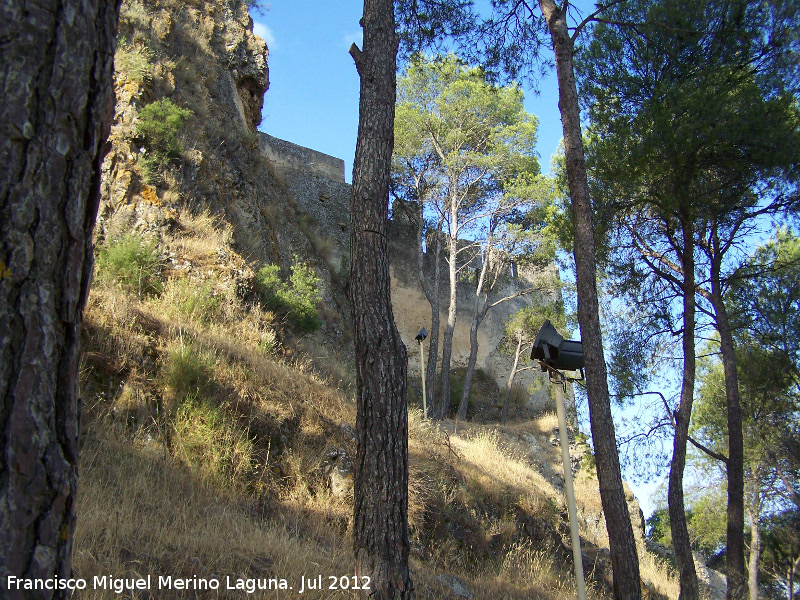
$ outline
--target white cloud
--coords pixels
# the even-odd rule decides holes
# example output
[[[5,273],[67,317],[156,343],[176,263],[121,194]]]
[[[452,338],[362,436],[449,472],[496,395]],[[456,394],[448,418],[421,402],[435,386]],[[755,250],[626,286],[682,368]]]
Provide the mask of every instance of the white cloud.
[[[278,46],[273,33],[269,27],[262,23],[254,21],[253,32],[255,35],[264,39],[268,47],[271,52],[276,50]]]
[[[360,29],[359,31],[344,36],[343,41],[345,48],[349,49],[352,44],[355,43],[361,48],[363,45],[363,33]]]

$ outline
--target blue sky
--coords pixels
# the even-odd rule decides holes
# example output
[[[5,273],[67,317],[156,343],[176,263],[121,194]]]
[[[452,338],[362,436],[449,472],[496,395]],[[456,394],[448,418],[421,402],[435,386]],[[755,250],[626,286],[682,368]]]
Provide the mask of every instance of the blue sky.
[[[316,0],[292,0],[272,3],[264,14],[253,13],[255,33],[266,40],[269,49],[270,87],[265,96],[261,130],[273,136],[341,158],[345,161],[345,178],[350,182],[357,135],[359,80],[348,49],[353,42],[361,46],[361,29],[359,25],[363,4],[360,0],[347,0],[333,3]],[[541,92],[538,96],[526,89],[525,109],[539,117],[538,151],[542,170],[546,172],[549,168],[551,154],[555,151],[562,136],[560,116],[558,112],[555,75],[540,82]]]

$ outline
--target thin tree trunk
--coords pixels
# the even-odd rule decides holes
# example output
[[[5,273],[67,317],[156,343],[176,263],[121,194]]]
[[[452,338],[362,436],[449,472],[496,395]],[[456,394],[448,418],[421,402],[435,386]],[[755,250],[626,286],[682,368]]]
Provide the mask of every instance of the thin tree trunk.
[[[441,365],[441,379],[440,402],[437,408],[437,418],[443,419],[447,416],[450,406],[450,375],[452,348],[453,339],[457,316],[457,255],[458,251],[456,235],[458,222],[457,210],[455,206],[455,199],[451,200],[455,208],[451,208],[451,235],[449,239],[449,262],[448,266],[449,278],[449,298],[448,317],[443,339],[443,347]]]
[[[482,296],[482,292],[485,281],[487,268],[487,258],[483,263],[476,288],[473,318],[470,330],[470,352],[460,401],[457,414],[457,418],[460,422],[466,420],[468,404],[477,357],[478,347],[478,341],[477,332],[480,325],[487,312],[488,306],[486,295]],[[483,305],[480,304],[483,297]]]
[[[521,355],[523,338],[521,336],[518,340],[513,365],[508,380],[501,411],[501,421],[504,425],[507,420],[507,412],[514,380],[518,367],[519,359]]]
[[[734,341],[726,307],[724,302],[721,284],[721,265],[722,255],[720,251],[719,240],[715,232],[712,239],[713,251],[711,263],[711,302],[714,310],[716,327],[719,334],[727,404],[728,445],[727,479],[728,489],[726,557],[727,592],[726,597],[729,600],[744,600],[747,594],[744,560],[744,499],[743,432]]]
[[[407,440],[406,350],[395,325],[391,305],[387,229],[390,164],[393,146],[396,57],[398,44],[392,0],[365,0],[363,17],[364,45],[363,53],[353,44],[350,49],[360,77],[359,122],[351,201],[351,255],[350,296],[354,330],[358,397],[356,426],[358,441],[354,485],[353,540],[357,575],[371,577],[371,596],[380,600],[410,598],[412,589],[408,566],[409,544],[407,516],[408,456]]]
[[[29,592],[5,589],[7,576],[32,579],[70,578],[75,502],[78,481],[79,415],[78,378],[80,329],[91,278],[93,261],[92,234],[99,200],[100,169],[113,110],[113,58],[120,3],[97,0],[28,2],[9,0],[0,4],[0,80],[3,84],[3,99],[0,103],[0,311],[0,433],[0,570],[3,574],[3,598],[68,598],[67,590]]]
[[[574,75],[573,58],[574,48],[569,33],[566,16],[553,0],[538,0],[549,29],[554,48],[559,89],[559,106],[562,118],[567,176],[572,208],[574,231],[574,255],[576,267],[578,300],[578,319],[582,336],[586,367],[587,392],[589,398],[591,427],[597,458],[596,464],[602,503],[607,525],[613,573],[614,596],[616,600],[639,600],[641,596],[638,556],[631,522],[622,484],[618,452],[608,390],[606,366],[603,351],[596,283],[596,268],[591,209],[585,163],[577,90]]]
[[[761,509],[760,495],[757,480],[752,487],[753,495],[752,500],[749,506],[748,515],[750,522],[751,539],[748,566],[748,582],[749,596],[750,600],[758,600],[759,579],[758,573],[761,555],[761,540],[759,522],[760,511]]]
[[[475,364],[478,359],[478,327],[480,324],[476,315],[469,329],[469,359],[467,362],[467,371],[464,375],[464,386],[461,390],[461,399],[458,404],[458,413],[455,417],[460,421],[467,421],[467,406],[469,403],[469,397],[472,386],[472,378],[475,373]]]
[[[478,313],[474,317],[470,330],[470,353],[467,366],[460,400],[457,415],[458,421],[465,421],[467,416],[467,409],[475,367],[477,359],[478,343],[477,331],[480,324]],[[476,299],[476,304],[480,301]]]
[[[674,415],[674,424],[675,428],[672,460],[670,466],[668,489],[668,505],[671,531],[676,558],[680,589],[679,600],[699,600],[699,585],[694,562],[686,518],[683,482],[686,459],[688,437],[694,393],[696,369],[695,346],[695,316],[696,312],[694,242],[691,220],[683,214],[681,218],[683,242],[683,250],[681,259],[684,276],[682,349],[683,353],[683,370],[680,403]]]
[[[424,203],[420,198],[420,207],[417,233],[418,243],[418,278],[428,301],[431,306],[431,330],[429,334],[429,360],[426,366],[425,380],[426,384],[426,401],[431,413],[435,410],[434,400],[435,396],[435,385],[436,367],[438,356],[438,344],[440,332],[440,297],[441,275],[441,225],[437,230],[434,254],[434,269],[432,285],[428,286],[425,274],[422,238],[424,231]]]

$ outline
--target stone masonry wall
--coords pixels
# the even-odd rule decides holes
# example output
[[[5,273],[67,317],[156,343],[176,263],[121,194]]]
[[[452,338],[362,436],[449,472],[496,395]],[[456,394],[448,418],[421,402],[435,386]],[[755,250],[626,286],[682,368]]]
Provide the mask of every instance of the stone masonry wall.
[[[284,183],[288,194],[308,220],[307,225],[321,242],[327,262],[332,269],[343,271],[349,267],[349,203],[351,186],[344,182],[344,164],[342,160],[260,133],[259,142],[263,155],[271,164]],[[409,373],[411,377],[419,377],[420,359],[418,345],[414,339],[421,326],[430,329],[431,309],[418,280],[414,229],[407,220],[398,217],[389,222],[391,290],[394,316],[402,338],[409,351]],[[537,298],[531,296],[521,296],[496,307],[490,311],[478,330],[479,346],[477,366],[491,376],[501,389],[505,387],[514,358],[500,351],[504,322],[520,308],[531,305]],[[453,344],[452,360],[454,366],[466,366],[470,351],[469,337],[474,301],[474,287],[465,282],[459,286],[457,320]],[[536,369],[516,374],[515,385],[526,387],[530,395],[529,404],[534,409],[553,408],[545,377]],[[446,280],[442,288],[441,317],[442,335],[445,327],[448,298]],[[517,286],[528,282],[523,272],[508,285],[506,292],[513,293]],[[433,272],[432,255],[426,258],[426,271]]]
[[[279,139],[264,133],[259,133],[259,142],[262,154],[277,167],[296,170],[310,174],[322,176],[335,181],[344,183],[344,160]]]

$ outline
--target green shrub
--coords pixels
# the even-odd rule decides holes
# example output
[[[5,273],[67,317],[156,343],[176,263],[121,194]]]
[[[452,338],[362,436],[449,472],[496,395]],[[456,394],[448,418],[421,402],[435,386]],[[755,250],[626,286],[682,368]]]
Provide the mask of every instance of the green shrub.
[[[99,248],[97,260],[97,274],[99,279],[114,281],[129,291],[137,293],[139,297],[159,294],[162,290],[162,283],[160,278],[161,260],[157,245],[154,241],[145,241],[142,237],[135,234],[127,234],[117,239],[110,241]]]
[[[466,368],[458,368],[450,370],[450,405],[449,412],[456,413],[459,407],[464,387],[466,375]],[[473,380],[467,405],[468,414],[473,414],[477,407],[477,401],[475,396],[476,384],[480,377],[479,373],[479,369],[475,369],[473,376]]]
[[[206,280],[199,284],[188,278],[170,280],[167,289],[162,297],[162,301],[171,303],[179,314],[193,321],[205,324],[210,323],[218,313],[221,298],[217,294],[212,280]]]
[[[284,283],[281,279],[280,274],[280,266],[272,264],[267,264],[259,270],[256,276],[256,282],[260,293],[264,301],[268,304],[275,304],[275,298],[279,290],[283,289]]]
[[[178,157],[183,148],[178,136],[186,121],[192,114],[191,110],[180,108],[168,99],[164,98],[144,106],[139,114],[139,121],[137,127],[137,136],[149,154],[145,159],[146,164],[152,169],[162,171]]]
[[[241,480],[251,474],[253,469],[253,444],[241,430],[236,427],[220,408],[206,403],[184,403],[177,412],[174,423],[174,433],[171,444],[175,457],[198,470],[203,477],[224,487],[234,481]]]
[[[258,272],[256,277],[257,285],[263,300],[269,308],[280,311],[285,312],[289,320],[299,329],[303,331],[312,331],[318,328],[320,324],[317,311],[317,307],[321,299],[319,292],[319,279],[310,267],[302,263],[297,263],[291,267],[291,275],[288,282],[284,282],[280,276],[280,268],[276,265],[266,265]]]
[[[213,365],[208,358],[191,347],[181,344],[170,351],[164,368],[163,375],[169,396],[179,403],[191,402],[197,399],[203,394],[208,394],[213,391],[212,369]]]
[[[123,74],[128,80],[136,82],[140,84],[150,80],[152,76],[152,52],[148,49],[138,45],[132,46],[123,40],[118,46],[115,55],[115,70],[119,73]]]

